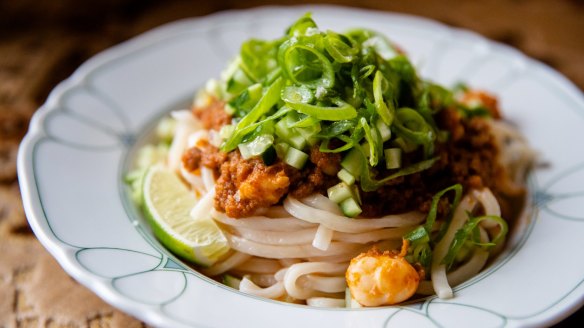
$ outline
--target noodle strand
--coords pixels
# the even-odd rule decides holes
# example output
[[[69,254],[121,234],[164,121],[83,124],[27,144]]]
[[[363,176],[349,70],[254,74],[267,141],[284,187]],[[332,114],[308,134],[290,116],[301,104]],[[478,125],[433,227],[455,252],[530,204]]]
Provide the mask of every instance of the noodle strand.
[[[295,264],[288,268],[285,274],[284,281],[284,285],[288,294],[297,299],[306,299],[317,296],[322,296],[323,293],[311,288],[304,288],[300,287],[298,281],[300,277],[310,274],[318,273],[325,275],[343,275],[346,269],[346,264],[337,264],[322,262],[307,262],[303,263]]]
[[[244,238],[225,233],[231,247],[232,248],[238,251],[256,256],[275,259],[294,258],[302,258],[318,256],[339,255],[349,253],[353,253],[360,250],[363,246],[353,244],[338,242],[332,242],[328,250],[324,251],[314,248],[311,244],[297,245],[270,245],[257,243]]]
[[[312,223],[321,224],[333,230],[342,232],[353,233],[365,232],[369,230],[392,227],[413,226],[422,222],[425,218],[423,214],[418,212],[410,212],[399,215],[390,215],[375,219],[350,219],[344,216],[311,207],[290,196],[288,196],[284,202],[284,208],[296,218]]]
[[[456,209],[449,226],[443,238],[439,241],[434,250],[431,267],[431,276],[433,287],[439,298],[444,299],[452,298],[453,294],[452,289],[449,284],[447,278],[445,265],[441,263],[447,252],[456,232],[463,226],[467,219],[467,212],[472,212],[476,204],[476,200],[471,195],[466,195],[461,201]]]
[[[206,275],[211,277],[219,275],[226,272],[250,259],[252,257],[251,255],[239,252],[236,252],[221,262],[217,263],[212,266],[208,268],[203,268],[199,270]]]
[[[259,296],[271,299],[276,299],[285,295],[285,290],[282,282],[278,282],[271,286],[266,288],[262,288],[254,284],[251,280],[244,276],[240,284],[239,290],[245,293],[257,296]]]
[[[334,231],[321,224],[318,228],[314,237],[314,239],[312,243],[313,247],[325,251],[328,249],[333,238],[333,235]]]

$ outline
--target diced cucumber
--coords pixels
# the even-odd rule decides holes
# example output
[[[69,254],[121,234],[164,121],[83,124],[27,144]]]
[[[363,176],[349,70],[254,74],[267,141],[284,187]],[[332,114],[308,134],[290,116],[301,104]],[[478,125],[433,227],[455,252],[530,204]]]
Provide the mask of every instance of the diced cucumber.
[[[285,116],[276,123],[275,127],[275,131],[276,135],[283,139],[287,140],[293,136],[300,135],[291,127],[298,121],[298,115],[295,111],[291,111]]]
[[[321,131],[321,127],[320,123],[317,122],[317,123],[308,127],[299,127],[293,128],[300,134],[306,139],[307,139],[317,134]]]
[[[286,143],[282,142],[281,143],[277,143],[274,147],[276,151],[278,158],[283,159],[285,158],[287,152],[290,147],[290,145]]]
[[[291,166],[296,168],[298,169],[302,169],[306,163],[308,159],[309,156],[305,153],[293,147],[289,147],[289,148],[284,159],[284,162]]]
[[[381,119],[378,119],[376,122],[376,127],[380,134],[383,141],[384,142],[390,139],[391,137],[391,131],[388,125],[384,123]]]
[[[384,150],[384,154],[386,161],[386,168],[389,169],[396,169],[401,167],[402,152],[401,148],[390,148]]]
[[[306,140],[302,135],[298,134],[292,134],[287,139],[291,146],[298,149],[304,149],[306,146]]]
[[[345,156],[341,162],[341,166],[355,177],[360,176],[361,166],[362,166],[361,155],[357,149],[353,147]]]
[[[362,199],[361,199],[359,187],[357,185],[353,185],[352,188],[354,200],[355,199],[359,205],[362,205]]]
[[[258,136],[251,141],[246,143],[242,143],[238,145],[238,147],[243,158],[246,159],[263,154],[273,143],[274,139],[272,135],[268,134],[264,134]]]
[[[348,171],[346,169],[342,169],[337,173],[337,177],[342,181],[348,185],[353,185],[355,181],[355,177]]]
[[[282,119],[275,124],[275,134],[279,137],[287,141],[292,134],[292,130],[288,127],[285,119]]]
[[[241,279],[240,279],[228,274],[224,274],[222,283],[232,288],[239,290],[240,282],[241,284]]]
[[[350,187],[346,183],[342,182],[329,188],[328,187],[327,194],[329,199],[338,204],[347,199],[351,197],[352,197],[352,192]]]
[[[362,210],[355,200],[354,198],[348,198],[340,203],[340,207],[342,212],[347,216],[352,218],[357,216],[358,215],[362,212]]]
[[[311,126],[307,127],[297,127],[293,129],[298,133],[305,139],[308,144],[312,146],[316,144],[318,142],[318,138],[316,136],[321,130],[321,125],[317,121],[317,123]]]

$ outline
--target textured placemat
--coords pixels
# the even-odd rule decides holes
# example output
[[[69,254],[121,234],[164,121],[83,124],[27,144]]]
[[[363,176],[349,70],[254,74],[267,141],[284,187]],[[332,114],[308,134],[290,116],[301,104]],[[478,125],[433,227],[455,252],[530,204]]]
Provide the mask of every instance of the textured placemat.
[[[18,144],[25,133],[30,117],[57,83],[68,76],[85,60],[97,52],[161,24],[182,18],[204,15],[224,9],[250,7],[268,3],[264,1],[221,1],[203,2],[115,0],[85,1],[64,0],[56,2],[21,0],[17,1],[0,1],[0,327],[138,327],[144,324],[112,308],[67,275],[37,241],[27,223],[22,208],[15,167]],[[495,40],[509,44],[559,70],[584,90],[584,41],[584,3],[580,1],[522,1],[499,0],[462,2],[453,0],[439,1],[341,1],[335,3],[426,16],[449,24],[473,30]],[[568,326],[575,324],[577,319],[573,316],[561,325]],[[298,4],[306,1],[283,1],[282,4]]]

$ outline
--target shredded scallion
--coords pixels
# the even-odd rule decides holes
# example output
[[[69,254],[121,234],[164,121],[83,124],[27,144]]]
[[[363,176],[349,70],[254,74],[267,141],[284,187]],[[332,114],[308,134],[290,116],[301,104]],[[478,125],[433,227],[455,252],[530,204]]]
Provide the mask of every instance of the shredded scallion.
[[[239,54],[222,77],[225,85],[219,89],[228,91],[221,93],[233,116],[233,128],[225,129],[222,134],[224,141],[221,148],[225,153],[237,149],[244,151],[261,140],[270,140],[262,150],[267,151],[294,167],[301,168],[305,165],[311,147],[317,146],[322,153],[340,153],[343,159],[341,163],[344,173],[338,177],[350,185],[356,183],[362,192],[374,191],[394,179],[426,170],[437,161],[435,143],[448,135],[437,128],[434,116],[438,111],[453,104],[452,92],[420,79],[409,59],[384,36],[367,29],[354,29],[344,33],[320,30],[309,13],[296,21],[281,38],[274,40],[251,39],[244,43]],[[259,150],[246,153],[250,156],[259,156]]]

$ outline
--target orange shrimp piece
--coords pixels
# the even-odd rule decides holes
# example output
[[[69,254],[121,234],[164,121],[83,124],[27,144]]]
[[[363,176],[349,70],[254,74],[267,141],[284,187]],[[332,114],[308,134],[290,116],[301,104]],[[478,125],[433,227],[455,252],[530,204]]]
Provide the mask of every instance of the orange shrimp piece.
[[[404,240],[402,251],[398,254],[387,251],[381,253],[378,249],[374,248],[353,258],[346,272],[346,278],[347,284],[351,292],[352,297],[363,306],[374,306],[391,305],[403,302],[411,297],[416,291],[418,287],[420,279],[420,273],[408,262],[404,258],[407,251],[408,243]]]

